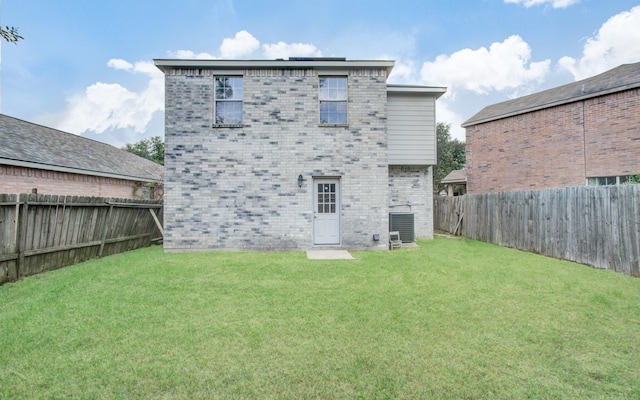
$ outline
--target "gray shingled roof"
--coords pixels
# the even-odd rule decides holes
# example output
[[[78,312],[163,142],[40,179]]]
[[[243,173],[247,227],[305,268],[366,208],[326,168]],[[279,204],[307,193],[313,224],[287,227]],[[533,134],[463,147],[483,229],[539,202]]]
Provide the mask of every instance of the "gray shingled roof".
[[[64,171],[81,174],[101,176],[140,181],[162,181],[164,167],[153,162],[110,145],[65,132],[28,122],[5,115],[0,114],[0,164],[21,165],[50,170]]]
[[[454,170],[449,173],[446,177],[441,180],[441,183],[447,184],[450,183],[454,184],[459,183],[465,183],[467,182],[467,178],[466,169],[463,169],[459,170]]]
[[[574,102],[594,97],[640,87],[640,62],[631,64],[625,64],[590,78],[508,101],[491,105],[486,107],[462,124],[465,127],[526,113],[555,106]]]

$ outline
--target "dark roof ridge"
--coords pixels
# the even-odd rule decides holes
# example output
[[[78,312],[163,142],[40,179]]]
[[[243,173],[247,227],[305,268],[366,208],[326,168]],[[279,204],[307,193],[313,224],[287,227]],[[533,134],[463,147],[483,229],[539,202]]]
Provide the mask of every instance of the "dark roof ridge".
[[[36,123],[19,118],[15,117],[2,113],[0,113],[0,117],[9,118],[28,124],[37,126],[38,127],[49,130],[56,131],[62,134],[68,135],[72,135],[77,138],[81,140],[90,141],[102,145],[116,147],[100,141],[95,139],[89,138],[76,134],[69,132],[63,131],[59,129],[50,127],[37,123]]]

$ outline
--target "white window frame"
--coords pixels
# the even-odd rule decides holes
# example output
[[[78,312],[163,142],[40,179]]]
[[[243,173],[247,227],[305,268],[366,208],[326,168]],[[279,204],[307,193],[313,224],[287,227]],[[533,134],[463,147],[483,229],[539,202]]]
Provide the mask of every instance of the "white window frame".
[[[243,76],[239,75],[216,75],[214,79],[214,126],[242,126],[243,122],[243,103],[244,81]],[[219,82],[223,79],[232,80],[232,84],[226,87],[227,90],[220,94]],[[226,108],[231,106],[236,109],[226,113]]]
[[[322,126],[346,126],[348,123],[348,76],[344,75],[325,75],[319,77],[318,91],[319,109],[319,124]],[[323,113],[324,107],[344,107],[343,112],[335,112]],[[345,85],[330,85],[339,81],[343,81]],[[345,117],[342,119],[331,118],[331,116],[340,116],[341,114]],[[330,83],[328,87],[323,87],[323,82]]]
[[[591,177],[587,178],[587,186],[610,186],[627,184],[634,183],[633,180],[635,180],[635,175],[622,175],[620,176],[613,176]],[[600,181],[605,180],[605,183]]]

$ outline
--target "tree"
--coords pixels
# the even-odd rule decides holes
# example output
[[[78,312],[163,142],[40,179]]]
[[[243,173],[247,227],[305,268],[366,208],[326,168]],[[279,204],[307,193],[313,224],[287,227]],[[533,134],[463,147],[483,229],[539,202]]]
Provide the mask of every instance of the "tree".
[[[436,127],[437,145],[437,164],[434,169],[433,180],[434,191],[438,193],[446,188],[441,182],[451,171],[461,169],[465,167],[466,162],[465,143],[456,139],[451,139],[450,128],[451,125],[442,122],[438,122]]]
[[[158,136],[154,136],[147,139],[143,139],[133,144],[126,144],[122,149],[126,151],[137,155],[144,158],[148,159],[161,165],[164,165],[164,141]]]
[[[5,26],[4,28],[0,26],[0,36],[7,42],[16,44],[18,41],[24,39],[23,37],[19,35],[17,28],[13,27]]]

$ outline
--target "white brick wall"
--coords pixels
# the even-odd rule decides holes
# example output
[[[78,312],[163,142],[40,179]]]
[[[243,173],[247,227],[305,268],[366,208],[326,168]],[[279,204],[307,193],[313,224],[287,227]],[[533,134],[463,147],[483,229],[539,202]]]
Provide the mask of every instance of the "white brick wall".
[[[341,222],[342,248],[387,248],[390,180],[387,156],[386,121],[386,69],[354,69],[349,72],[348,87],[349,102],[348,127],[318,127],[318,76],[313,69],[242,70],[244,77],[244,111],[242,128],[213,128],[213,74],[209,69],[175,71],[166,75],[166,124],[165,249],[169,251],[217,249],[260,249],[313,248],[313,177],[340,177],[342,196]],[[425,171],[413,171],[421,185],[430,185],[431,174],[428,168],[428,178]],[[432,219],[426,211],[420,218],[431,220],[420,223],[427,228],[419,236],[430,237]],[[396,190],[405,178],[399,176],[394,179]],[[306,181],[298,188],[297,178],[301,173]],[[373,234],[380,234],[381,241],[373,241]],[[431,203],[420,196],[415,200],[424,203]]]
[[[428,166],[390,166],[389,171],[389,182],[390,212],[407,213],[414,213],[414,224],[416,237],[422,239],[433,239],[433,202],[432,167]]]

